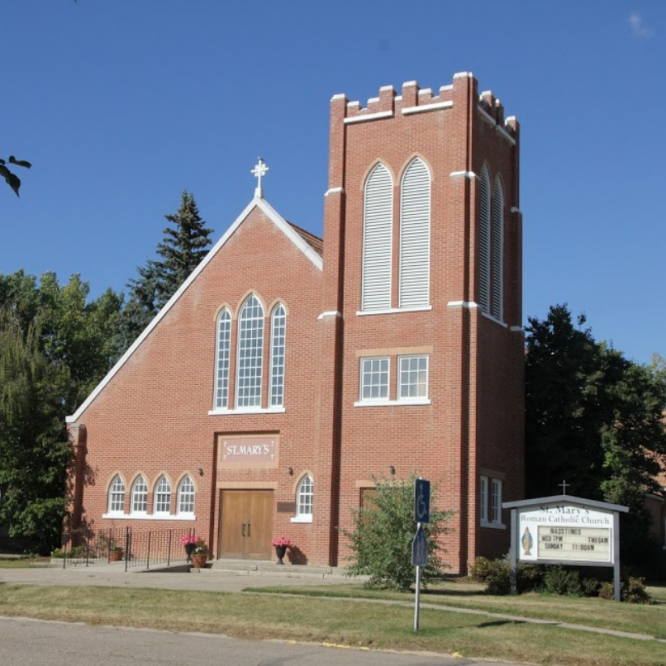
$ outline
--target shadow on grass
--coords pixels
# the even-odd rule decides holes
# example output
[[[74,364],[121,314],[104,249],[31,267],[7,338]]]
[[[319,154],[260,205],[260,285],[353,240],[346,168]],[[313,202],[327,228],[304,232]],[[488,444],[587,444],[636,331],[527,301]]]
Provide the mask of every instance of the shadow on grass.
[[[521,620],[498,620],[496,621],[486,622],[478,624],[476,627],[478,629],[508,625],[513,625],[526,624],[526,622]]]

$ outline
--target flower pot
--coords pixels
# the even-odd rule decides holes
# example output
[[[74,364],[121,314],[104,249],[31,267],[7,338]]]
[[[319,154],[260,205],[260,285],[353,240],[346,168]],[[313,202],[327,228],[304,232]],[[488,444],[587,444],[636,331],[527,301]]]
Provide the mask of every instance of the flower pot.
[[[109,551],[109,561],[112,562],[117,562],[122,560],[124,554],[122,549],[116,549]]]
[[[208,553],[192,553],[191,558],[192,566],[197,569],[205,568],[207,561],[208,557]]]
[[[278,558],[278,562],[276,564],[280,565],[284,565],[283,559],[286,553],[287,547],[288,546],[275,546],[275,548],[276,554]]]

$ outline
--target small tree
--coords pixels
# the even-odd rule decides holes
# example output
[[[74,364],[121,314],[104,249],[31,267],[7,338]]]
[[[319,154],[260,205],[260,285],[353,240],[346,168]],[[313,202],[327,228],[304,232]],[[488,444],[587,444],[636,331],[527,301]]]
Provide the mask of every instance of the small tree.
[[[416,532],[416,524],[414,520],[414,476],[403,480],[373,478],[377,492],[371,506],[362,508],[355,512],[353,530],[340,530],[348,540],[353,553],[347,575],[370,575],[367,587],[407,591],[414,581],[415,571],[411,563],[412,542]],[[434,577],[441,576],[444,568],[448,568],[439,555],[445,552],[439,542],[440,537],[452,531],[444,525],[453,513],[440,511],[432,508],[435,503],[435,488],[431,498],[430,522],[424,525],[428,543],[428,563],[421,571],[421,579],[425,587]]]

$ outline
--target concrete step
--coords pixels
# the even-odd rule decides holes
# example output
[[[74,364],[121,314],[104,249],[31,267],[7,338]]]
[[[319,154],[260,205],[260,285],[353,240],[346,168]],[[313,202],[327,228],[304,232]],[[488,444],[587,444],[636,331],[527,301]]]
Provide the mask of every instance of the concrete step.
[[[344,576],[346,569],[339,567],[283,564],[279,565],[272,561],[239,560],[219,559],[208,563],[207,571],[234,572],[240,575],[246,574],[261,575],[277,575],[291,577],[309,576],[318,577]]]

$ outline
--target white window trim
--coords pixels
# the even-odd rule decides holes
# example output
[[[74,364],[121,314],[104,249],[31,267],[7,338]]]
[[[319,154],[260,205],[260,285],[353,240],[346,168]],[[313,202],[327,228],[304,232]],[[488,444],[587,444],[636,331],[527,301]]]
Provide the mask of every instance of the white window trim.
[[[192,521],[196,520],[196,514],[160,514],[136,513],[132,514],[113,514],[107,513],[102,515],[102,518],[107,519],[137,520],[164,521],[174,520],[181,521]]]
[[[134,505],[135,489],[138,479],[135,479],[130,491],[130,511],[129,515],[136,517],[142,517],[148,515],[147,509],[143,511],[134,510]],[[147,482],[145,478],[141,477],[145,486],[146,508],[149,503],[148,501],[149,491]]]
[[[480,523],[483,527],[488,524],[487,515],[488,517],[488,498],[489,480],[487,476],[482,475],[480,479],[479,496],[480,510],[479,514],[480,518]]]
[[[506,530],[506,525],[502,523],[502,501],[503,481],[499,479],[482,476],[481,479],[486,479],[487,483],[486,500],[486,520],[481,520],[480,523],[481,527]],[[490,514],[492,506],[491,498],[493,490],[493,486],[496,482],[499,486],[498,515],[498,520],[492,520]]]
[[[384,315],[389,314],[408,313],[413,312],[432,311],[433,309],[432,304],[427,306],[408,307],[402,308],[391,308],[379,310],[357,311],[356,316]]]
[[[427,398],[404,398],[399,400],[386,400],[384,401],[376,400],[355,401],[354,407],[381,407],[404,406],[432,405],[431,399]]]
[[[171,511],[173,495],[170,482],[163,476],[158,481],[154,493],[154,516],[172,516]],[[168,510],[158,510],[159,503],[158,496],[160,495],[168,495]],[[168,493],[164,492],[160,492],[159,488],[161,481],[165,481],[168,489]]]
[[[126,487],[124,482],[119,475],[116,475],[113,480],[108,492],[107,501],[107,515],[124,515],[124,509],[126,499]],[[121,481],[123,488],[123,500],[122,504],[124,508],[120,510],[112,510],[111,506],[112,502],[113,489],[116,480]]]
[[[244,414],[275,414],[286,413],[286,407],[270,407],[266,408],[247,408],[225,409],[208,410],[208,415],[214,416]]]
[[[406,354],[398,356],[396,384],[397,392],[397,402],[400,404],[412,404],[418,401],[429,400],[430,365],[430,354]],[[425,368],[426,377],[425,386],[426,392],[426,396],[402,396],[400,395],[402,387],[401,380],[401,375],[402,371],[401,366],[402,361],[408,359],[420,359],[425,357],[426,361],[426,370]]]
[[[366,405],[380,405],[390,403],[391,375],[391,356],[368,356],[360,358],[359,371],[359,400],[356,402]],[[363,377],[364,374],[363,367],[365,361],[382,361],[386,360],[388,364],[387,373],[387,382],[386,386],[387,392],[386,398],[363,398],[363,388],[364,390]]]
[[[293,523],[312,523],[313,521],[313,514],[304,514],[306,515],[301,515],[295,516],[290,518],[290,522]]]
[[[237,329],[236,352],[235,394],[234,403],[237,409],[243,409],[247,410],[256,409],[261,409],[261,404],[263,392],[263,388],[264,374],[266,366],[263,356],[263,349],[266,333],[266,318],[264,306],[256,295],[253,292],[244,302],[239,312]],[[258,367],[259,371],[258,375],[259,379],[258,387],[255,387],[255,392],[258,394],[258,405],[252,405],[237,407],[242,400],[247,400],[249,396],[242,396],[241,391],[248,387],[241,387],[241,370],[245,371],[250,367],[246,364],[242,369],[241,357],[243,336],[242,328],[246,310],[251,307],[250,302],[254,299],[261,313],[261,317],[253,317],[248,314],[247,319],[261,322],[261,338],[257,337],[261,344],[257,345],[259,352],[257,356],[258,362],[255,367]],[[248,344],[256,340],[250,334],[246,342]],[[252,398],[256,399],[257,395],[253,395]],[[253,328],[249,328],[251,333]]]

